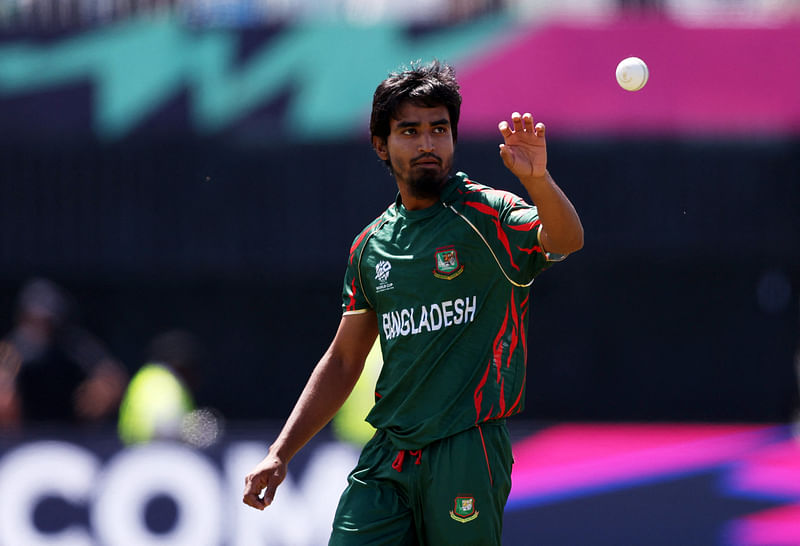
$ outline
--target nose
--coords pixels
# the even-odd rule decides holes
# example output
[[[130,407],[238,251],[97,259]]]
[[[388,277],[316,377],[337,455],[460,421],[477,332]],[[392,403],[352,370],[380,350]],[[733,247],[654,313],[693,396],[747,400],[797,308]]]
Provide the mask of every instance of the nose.
[[[420,152],[427,153],[431,153],[434,149],[434,144],[433,139],[431,135],[426,133],[422,133],[420,137],[418,144],[418,148]]]

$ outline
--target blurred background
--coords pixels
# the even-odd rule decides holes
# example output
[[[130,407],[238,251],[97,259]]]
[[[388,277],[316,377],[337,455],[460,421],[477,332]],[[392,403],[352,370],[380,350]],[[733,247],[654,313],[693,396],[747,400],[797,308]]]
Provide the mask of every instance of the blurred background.
[[[578,209],[586,231],[585,248],[538,278],[533,289],[526,412],[510,424],[515,445],[514,487],[506,517],[505,544],[800,545],[800,450],[796,438],[800,333],[800,9],[799,0],[410,0],[0,0],[0,545],[169,544],[325,544],[335,502],[358,452],[358,438],[328,428],[298,457],[274,507],[262,514],[240,506],[242,478],[264,454],[338,325],[345,260],[354,235],[394,199],[397,187],[369,146],[368,121],[373,89],[389,72],[412,61],[438,58],[454,64],[464,98],[455,166],[481,183],[521,193],[522,189],[499,160],[497,122],[526,109],[548,125],[549,169]],[[613,79],[617,62],[633,54],[647,61],[651,77],[642,91],[624,92]]]

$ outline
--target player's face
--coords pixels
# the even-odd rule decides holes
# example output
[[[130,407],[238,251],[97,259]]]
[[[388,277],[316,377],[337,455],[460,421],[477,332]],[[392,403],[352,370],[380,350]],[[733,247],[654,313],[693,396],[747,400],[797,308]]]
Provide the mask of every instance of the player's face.
[[[425,107],[404,101],[396,113],[396,119],[392,119],[390,125],[390,133],[385,143],[385,158],[376,145],[380,157],[389,160],[394,174],[399,184],[405,184],[414,196],[424,198],[438,196],[444,183],[448,178],[452,167],[454,151],[454,146],[448,110],[445,106]]]

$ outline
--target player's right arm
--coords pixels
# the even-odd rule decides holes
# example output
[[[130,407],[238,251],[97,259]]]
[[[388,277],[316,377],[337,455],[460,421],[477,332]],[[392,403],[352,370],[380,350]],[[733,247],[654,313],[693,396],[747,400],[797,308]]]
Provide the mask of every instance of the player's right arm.
[[[270,505],[274,497],[276,489],[285,478],[289,461],[307,442],[329,422],[348,397],[362,371],[366,357],[370,350],[378,333],[378,328],[375,311],[370,310],[360,313],[348,313],[343,316],[333,341],[316,366],[290,415],[277,438],[269,448],[267,456],[246,476],[243,503],[260,510]]]
[[[583,227],[574,206],[552,178],[547,170],[547,152],[545,136],[545,125],[541,122],[535,124],[530,113],[522,115],[515,111],[512,116],[513,127],[506,121],[500,122],[499,128],[504,140],[500,147],[500,154],[505,165],[520,181],[537,207],[541,225],[539,236],[541,245],[547,252],[560,254],[565,256],[582,248],[584,236]]]

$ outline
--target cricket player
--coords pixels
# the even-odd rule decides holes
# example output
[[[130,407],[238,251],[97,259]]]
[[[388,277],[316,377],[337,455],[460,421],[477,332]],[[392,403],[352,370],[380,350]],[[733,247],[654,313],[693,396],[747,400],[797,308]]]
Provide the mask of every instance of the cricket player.
[[[342,319],[331,345],[316,366],[293,411],[265,457],[246,478],[243,502],[260,510],[270,505],[294,455],[331,419],[351,391],[376,336],[380,336],[384,364],[376,385],[375,404],[367,418],[377,431],[364,448],[339,502],[329,545],[500,545],[503,513],[511,487],[512,451],[505,420],[524,409],[530,285],[538,273],[583,246],[583,229],[575,209],[548,172],[545,127],[528,113],[500,122],[500,155],[506,167],[519,179],[533,205],[514,194],[482,185],[460,172],[452,175],[461,99],[453,69],[436,61],[391,74],[375,90],[370,124],[372,144],[378,157],[388,165],[400,190],[394,203],[354,238],[344,279]]]

